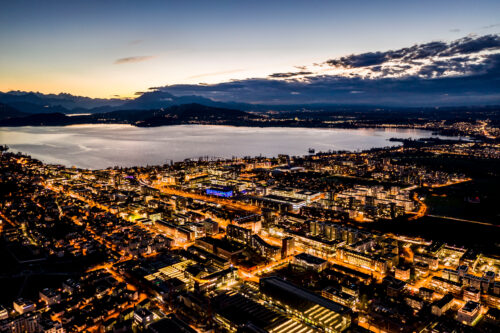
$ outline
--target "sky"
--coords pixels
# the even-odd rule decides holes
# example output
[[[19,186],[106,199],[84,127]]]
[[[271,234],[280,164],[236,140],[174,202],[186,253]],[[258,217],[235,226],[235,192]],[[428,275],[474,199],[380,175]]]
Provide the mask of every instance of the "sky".
[[[144,1],[74,0],[14,1],[0,0],[0,91],[18,90],[48,93],[66,93],[101,98],[130,97],[151,87],[166,87],[181,92],[201,91],[199,83],[214,85],[235,82],[285,84],[283,75],[271,76],[277,73],[312,73],[298,76],[300,80],[317,81],[318,77],[341,75],[374,76],[388,74],[381,69],[349,64],[350,55],[366,55],[370,52],[394,50],[438,41],[449,44],[467,37],[496,36],[500,33],[500,1],[423,0],[417,1],[363,1],[359,0],[337,1],[292,0],[282,1],[194,1]],[[480,51],[484,62],[498,61],[487,57],[483,53],[497,51],[491,47]],[[290,88],[287,93],[294,95],[301,95]],[[357,87],[348,92],[356,95]],[[213,92],[204,94],[216,98]]]

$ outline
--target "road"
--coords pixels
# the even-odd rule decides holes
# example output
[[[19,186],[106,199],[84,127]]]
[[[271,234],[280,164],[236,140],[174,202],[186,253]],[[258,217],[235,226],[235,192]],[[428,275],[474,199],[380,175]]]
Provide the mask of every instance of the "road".
[[[465,179],[460,179],[455,181],[451,181],[443,184],[437,184],[429,186],[429,187],[434,188],[438,188],[450,186],[466,182],[473,180],[470,178],[463,178]]]
[[[19,226],[18,225],[12,221],[7,217],[3,214],[4,213],[0,211],[0,218],[1,218],[12,226],[15,227]]]
[[[491,223],[484,222],[472,220],[463,219],[459,218],[444,216],[436,215],[432,215],[430,214],[426,216],[437,218],[439,218],[446,219],[461,222],[470,223],[488,226],[496,227],[500,227],[500,225],[496,225]]]
[[[419,204],[419,208],[415,215],[409,218],[409,220],[415,220],[425,216],[426,213],[428,209],[427,205],[419,198],[416,192],[414,192],[413,197],[414,200]]]

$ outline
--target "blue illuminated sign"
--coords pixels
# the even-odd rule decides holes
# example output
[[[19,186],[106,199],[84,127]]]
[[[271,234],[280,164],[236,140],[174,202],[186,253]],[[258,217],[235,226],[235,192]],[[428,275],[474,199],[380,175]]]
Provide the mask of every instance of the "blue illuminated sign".
[[[227,198],[232,196],[233,195],[233,191],[231,190],[223,190],[217,189],[210,188],[206,189],[206,195],[212,195],[214,196]]]

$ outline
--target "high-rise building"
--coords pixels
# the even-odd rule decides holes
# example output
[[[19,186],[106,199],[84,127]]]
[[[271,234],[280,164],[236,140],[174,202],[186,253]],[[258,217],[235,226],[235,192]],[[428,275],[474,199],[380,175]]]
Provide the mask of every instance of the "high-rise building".
[[[293,237],[286,237],[282,239],[281,258],[283,259],[289,256],[293,255],[295,242]]]
[[[319,226],[319,222],[317,221],[310,221],[310,231],[311,235],[315,236],[319,234],[320,230]]]

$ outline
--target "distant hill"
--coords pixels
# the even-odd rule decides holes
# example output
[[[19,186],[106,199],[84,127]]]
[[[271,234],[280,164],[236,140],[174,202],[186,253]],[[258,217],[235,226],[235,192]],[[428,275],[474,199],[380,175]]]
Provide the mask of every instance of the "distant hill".
[[[149,91],[151,92],[146,92],[134,99],[126,102],[122,106],[115,108],[120,110],[130,109],[143,110],[167,108],[174,105],[195,104],[199,104],[214,107],[233,109],[247,110],[251,109],[251,105],[243,103],[218,102],[211,99],[195,95],[183,96],[176,96],[164,91]]]
[[[40,105],[27,102],[13,102],[8,105],[24,113],[30,114],[49,113],[69,113],[71,111],[59,105],[54,106],[46,105]]]
[[[8,105],[0,103],[0,120],[5,119],[18,117],[22,117],[26,115],[26,113],[24,113]]]
[[[66,113],[69,112],[74,113],[86,111],[87,112],[92,109],[106,107],[114,107],[122,105],[125,101],[121,99],[96,99],[80,96],[76,96],[69,94],[44,94],[36,92],[10,91],[5,93],[0,92],[0,102],[16,108],[20,111],[30,113],[43,113],[60,112]]]
[[[0,126],[57,126],[68,125],[72,124],[71,118],[62,113],[48,113],[46,114],[31,114],[23,117],[19,117],[0,120]]]
[[[114,123],[122,123],[145,127],[186,124],[222,124],[233,125],[244,124],[246,121],[256,119],[261,117],[237,110],[213,107],[194,103],[189,104],[175,105],[164,109],[148,110],[122,110],[88,115],[68,116],[62,113],[31,114],[18,117],[0,120],[0,126],[59,126],[75,124]]]
[[[242,111],[216,107],[212,107],[195,103],[172,106],[164,110],[157,111],[153,115],[135,123],[138,126],[146,127],[167,125],[191,123],[224,124],[232,124],[244,122],[250,119],[260,118],[259,117]]]

